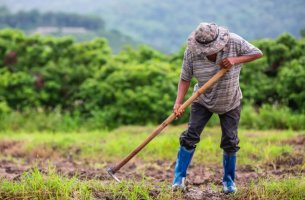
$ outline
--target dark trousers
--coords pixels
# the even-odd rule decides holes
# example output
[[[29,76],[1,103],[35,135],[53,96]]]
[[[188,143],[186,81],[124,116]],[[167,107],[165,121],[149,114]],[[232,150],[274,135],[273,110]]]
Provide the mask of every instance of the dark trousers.
[[[195,102],[192,104],[191,109],[190,115],[189,124],[188,128],[181,134],[180,139],[180,145],[188,149],[192,149],[196,148],[196,144],[200,141],[200,135],[208,121],[214,113],[211,112],[201,104]],[[238,126],[240,117],[240,113],[241,109],[239,105],[238,107],[223,114],[219,115],[222,133],[221,142],[220,147],[227,153],[234,153],[238,151],[240,147],[238,145],[239,141],[238,136]]]

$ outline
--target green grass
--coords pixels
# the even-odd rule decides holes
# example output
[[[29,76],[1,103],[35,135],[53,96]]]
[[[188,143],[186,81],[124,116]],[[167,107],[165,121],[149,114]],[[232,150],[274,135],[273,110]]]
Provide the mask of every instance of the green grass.
[[[139,182],[131,181],[118,183],[114,182],[104,182],[96,180],[92,180],[82,181],[76,178],[69,178],[56,174],[51,167],[45,175],[35,168],[32,170],[23,174],[19,181],[9,181],[4,179],[0,179],[0,199],[36,199],[40,200],[49,199],[85,199],[83,200],[96,199],[137,200],[139,199],[148,200],[158,199],[163,200],[171,199],[172,193],[171,195],[170,184],[165,182],[153,185],[149,180],[143,180]],[[252,183],[249,187],[240,188],[237,194],[230,197],[233,199],[257,199],[280,200],[288,199],[295,200],[300,200],[305,199],[305,177],[291,177],[279,180],[273,179],[263,179],[256,183]],[[175,195],[175,200],[183,199],[183,195],[179,193]]]
[[[117,161],[124,157],[144,140],[155,127],[125,127],[109,132],[104,131],[98,132],[82,132],[78,133],[74,132],[68,133],[36,132],[32,133],[22,132],[17,133],[9,132],[0,132],[0,140],[10,140],[21,141],[20,146],[21,151],[25,154],[33,154],[38,151],[37,157],[43,156],[43,151],[47,154],[51,152],[55,153],[60,156],[72,156],[76,159],[88,159],[95,160],[99,162],[108,161]],[[241,149],[238,154],[238,160],[239,164],[251,164],[258,165],[267,161],[271,161],[283,153],[292,153],[292,147],[287,144],[283,144],[283,141],[300,134],[304,134],[304,132],[282,131],[258,131],[240,130],[239,134]],[[175,160],[176,155],[179,144],[179,135],[185,128],[185,126],[173,126],[169,127],[160,135],[145,147],[135,158],[145,160]],[[221,136],[221,132],[219,126],[214,128],[206,128],[202,134],[201,141],[198,146],[195,153],[194,162],[210,164],[220,163],[222,151],[219,146]]]
[[[165,183],[165,182],[154,185],[149,182],[145,180],[140,181],[142,182],[136,182],[132,181],[124,182],[117,184],[113,184],[109,187],[106,189],[111,195],[113,199],[130,199],[134,200],[143,199],[151,200],[156,199],[170,199],[171,195],[171,190],[170,183]],[[179,198],[182,198],[182,194],[181,197]]]
[[[146,176],[144,180],[138,182],[132,181],[119,183],[95,180],[80,180],[75,177],[73,178],[64,177],[56,173],[54,168],[50,167],[47,173],[43,174],[36,169],[23,174],[19,180],[11,181],[0,178],[0,199],[101,199],[105,198],[116,199],[171,199],[170,183],[152,183]],[[74,159],[78,160],[90,159],[90,163],[95,163],[103,166],[103,162],[120,160],[144,140],[155,127],[145,127],[129,126],[114,130],[109,132],[105,131],[85,132],[34,132],[30,133],[26,132],[12,132],[6,131],[0,133],[0,142],[4,143],[8,141],[20,141],[17,144],[18,148],[25,156],[29,155],[33,156],[35,152],[40,156],[49,153],[54,156],[55,161],[57,157],[64,156],[73,156]],[[294,154],[293,147],[288,145],[284,141],[301,134],[305,134],[305,132],[283,131],[270,130],[268,131],[240,130],[239,134],[241,149],[238,154],[238,159],[239,165],[249,165],[258,166],[267,162],[271,162],[278,158],[281,154],[286,153]],[[290,178],[277,180],[273,179],[267,180],[260,180],[258,184],[253,184],[248,188],[244,188],[240,187],[240,192],[232,198],[237,199],[305,199],[304,195],[305,191],[305,182],[304,177],[292,177]],[[151,161],[160,160],[175,160],[177,151],[179,144],[179,135],[185,129],[185,125],[178,126],[170,126],[137,155],[136,159]],[[216,164],[221,164],[221,156],[222,152],[219,147],[221,132],[219,127],[206,128],[202,134],[202,140],[198,146],[194,159],[194,162],[211,165]],[[175,199],[183,199],[181,194]],[[4,157],[9,155],[2,154]]]
[[[64,177],[58,174],[51,168],[49,170],[46,175],[42,173],[36,168],[23,174],[19,181],[9,181],[4,179],[0,179],[0,199],[35,199],[39,200],[52,199],[66,199],[64,200],[73,199],[84,199],[82,200],[97,199],[135,200],[142,199],[148,200],[157,199],[170,199],[170,184],[165,182],[155,185],[145,180],[138,182],[131,181],[118,183],[114,182],[104,182],[96,180],[92,180],[82,181],[76,178],[70,178]]]
[[[236,198],[241,199],[257,199],[280,200],[304,200],[305,198],[305,177],[292,177],[281,180],[277,180],[269,179],[260,180],[257,184],[252,183],[249,188],[244,188],[237,194]]]
[[[48,174],[44,175],[36,168],[28,172],[23,174],[19,181],[0,180],[0,195],[1,199],[42,199],[40,200],[49,199],[70,199],[72,196],[76,199],[90,199],[92,195],[90,190],[87,184],[81,182],[75,178],[69,179],[61,176],[55,173],[54,169],[49,169]]]

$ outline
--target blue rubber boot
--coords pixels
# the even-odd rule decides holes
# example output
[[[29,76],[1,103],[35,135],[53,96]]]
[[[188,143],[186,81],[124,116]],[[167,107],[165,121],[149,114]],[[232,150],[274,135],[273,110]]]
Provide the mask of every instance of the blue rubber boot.
[[[234,193],[238,190],[237,189],[234,182],[235,177],[236,161],[236,153],[225,153],[224,151],[223,160],[224,175],[223,178],[223,186],[224,193],[228,194],[229,193]]]
[[[185,182],[186,172],[189,165],[193,156],[195,149],[189,150],[182,146],[180,146],[178,153],[175,169],[174,176],[173,184],[172,188],[174,191],[179,190],[185,190],[186,186],[185,187]]]

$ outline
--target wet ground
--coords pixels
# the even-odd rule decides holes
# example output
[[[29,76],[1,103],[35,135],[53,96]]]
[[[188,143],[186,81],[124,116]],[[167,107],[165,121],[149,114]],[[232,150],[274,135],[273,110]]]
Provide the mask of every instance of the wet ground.
[[[106,172],[107,166],[112,166],[116,163],[99,163],[98,167],[86,160],[78,161],[68,157],[64,158],[55,156],[58,159],[52,159],[55,153],[49,154],[39,151],[40,159],[36,159],[37,153],[33,152],[33,155],[26,155],[22,152],[18,151],[18,146],[19,142],[13,141],[0,141],[0,148],[2,157],[0,160],[0,177],[12,180],[18,181],[23,172],[30,170],[36,166],[43,172],[46,172],[50,164],[56,167],[57,173],[70,177],[75,176],[82,180],[96,179],[106,183],[113,180]],[[293,155],[287,153],[280,156],[273,163],[266,163],[258,168],[246,165],[237,167],[237,173],[236,182],[238,186],[245,187],[252,182],[256,182],[261,178],[271,178],[281,179],[293,175],[305,175],[304,163],[305,136],[301,136],[284,142],[294,146],[295,151]],[[216,200],[229,198],[221,193],[221,177],[223,172],[221,166],[197,164],[192,164],[188,170],[187,191],[184,195],[185,199],[189,200],[202,199],[209,199]],[[175,163],[168,161],[154,161],[146,162],[138,160],[132,160],[116,174],[120,179],[129,180],[142,180],[143,176],[147,178],[153,183],[164,182],[170,183],[173,177],[173,170]],[[101,198],[107,198],[102,194],[96,192],[96,197]],[[156,191],[152,191],[152,196],[156,196],[159,192],[157,188]]]

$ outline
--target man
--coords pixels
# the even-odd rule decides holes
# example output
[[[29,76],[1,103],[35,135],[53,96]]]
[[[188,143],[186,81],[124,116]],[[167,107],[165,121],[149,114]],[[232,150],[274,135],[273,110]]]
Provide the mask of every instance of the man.
[[[187,168],[190,163],[197,144],[200,140],[200,134],[213,113],[217,113],[219,115],[222,133],[221,143],[220,146],[223,150],[223,166],[224,170],[223,181],[223,189],[225,193],[233,193],[237,191],[234,181],[235,176],[236,154],[240,147],[238,145],[239,141],[237,132],[240,115],[240,103],[242,96],[239,84],[239,76],[242,63],[248,62],[262,57],[262,52],[257,48],[236,34],[229,32],[226,28],[218,26],[213,23],[200,23],[196,30],[191,33],[188,39],[188,45],[185,51],[177,96],[173,110],[177,117],[180,117],[184,111],[179,109],[188,90],[193,75],[198,81],[194,88],[194,92],[203,85],[215,74],[222,68],[230,69],[222,78],[203,94],[195,100],[191,107],[189,122],[188,127],[180,136],[180,146],[177,158],[173,183],[173,190],[181,189],[185,189],[185,180]]]

